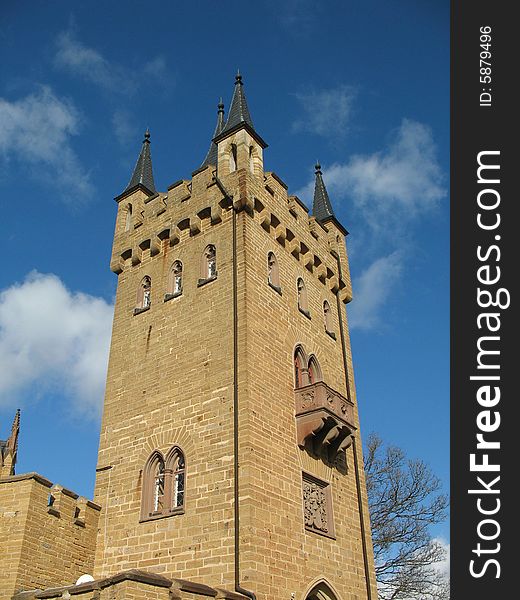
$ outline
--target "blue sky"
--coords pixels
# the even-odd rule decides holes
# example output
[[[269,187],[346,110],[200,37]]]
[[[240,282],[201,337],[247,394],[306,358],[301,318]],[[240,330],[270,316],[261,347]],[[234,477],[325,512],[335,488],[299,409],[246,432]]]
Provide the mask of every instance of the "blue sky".
[[[436,0],[355,1],[267,0],[254,2],[55,1],[1,4],[0,13],[0,208],[0,254],[0,437],[6,438],[16,407],[22,408],[18,472],[35,471],[84,495],[92,497],[101,406],[116,279],[108,268],[116,209],[113,198],[126,187],[139,151],[144,130],[150,127],[155,181],[160,191],[181,177],[187,179],[203,160],[213,131],[219,97],[229,106],[237,67],[243,75],[248,102],[257,131],[269,144],[264,156],[266,170],[274,170],[308,205],[311,199],[314,162],[319,159],[337,216],[350,233],[348,239],[355,298],[348,308],[359,406],[364,436],[373,431],[429,464],[448,490],[449,462],[449,3]],[[435,531],[448,540],[448,524]]]

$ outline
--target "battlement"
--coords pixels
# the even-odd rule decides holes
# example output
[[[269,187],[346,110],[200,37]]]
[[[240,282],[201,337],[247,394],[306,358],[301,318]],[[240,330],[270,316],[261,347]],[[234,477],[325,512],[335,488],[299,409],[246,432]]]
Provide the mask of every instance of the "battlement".
[[[0,538],[11,540],[8,548],[4,545],[0,545],[0,561],[2,568],[0,579],[0,596],[8,598],[17,591],[63,584],[73,584],[81,574],[92,572],[100,506],[58,484],[54,484],[37,473],[26,473],[0,479]]]
[[[141,264],[147,255],[152,257],[165,252],[165,246],[173,247],[181,241],[196,236],[202,232],[229,219],[232,210],[244,211],[290,254],[325,286],[347,303],[352,299],[351,284],[344,233],[333,221],[324,225],[308,214],[308,209],[297,196],[288,194],[288,187],[275,173],[267,172],[260,177],[246,169],[241,169],[217,179],[213,166],[207,166],[194,172],[191,180],[179,180],[169,186],[167,192],[150,194],[140,188],[118,200],[119,205],[111,263],[111,270],[119,275],[123,270]]]

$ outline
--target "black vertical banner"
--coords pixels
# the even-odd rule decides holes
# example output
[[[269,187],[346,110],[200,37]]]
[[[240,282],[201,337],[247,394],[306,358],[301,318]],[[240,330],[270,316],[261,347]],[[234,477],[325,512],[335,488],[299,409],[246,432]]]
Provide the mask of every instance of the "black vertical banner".
[[[513,380],[513,373],[520,373],[520,352],[514,347],[518,334],[516,282],[520,257],[520,197],[517,188],[520,180],[520,153],[517,148],[519,121],[516,94],[519,67],[518,22],[514,15],[515,3],[505,1],[453,0],[451,12],[451,396],[451,574],[452,598],[473,600],[503,598],[519,595],[516,575],[520,570],[513,562],[519,517],[512,509],[519,505],[513,486],[520,479],[518,466],[520,433],[519,394]]]

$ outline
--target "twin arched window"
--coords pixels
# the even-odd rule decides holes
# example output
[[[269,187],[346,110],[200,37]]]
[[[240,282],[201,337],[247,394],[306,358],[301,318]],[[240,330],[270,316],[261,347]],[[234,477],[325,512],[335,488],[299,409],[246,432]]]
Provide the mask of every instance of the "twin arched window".
[[[141,520],[145,520],[167,516],[184,512],[185,492],[185,474],[186,468],[184,454],[178,446],[173,446],[164,459],[161,451],[155,450],[147,461],[143,470]]]
[[[298,345],[294,352],[294,374],[295,388],[297,389],[317,382],[322,380],[322,372],[318,361],[314,354],[308,357],[302,345]]]

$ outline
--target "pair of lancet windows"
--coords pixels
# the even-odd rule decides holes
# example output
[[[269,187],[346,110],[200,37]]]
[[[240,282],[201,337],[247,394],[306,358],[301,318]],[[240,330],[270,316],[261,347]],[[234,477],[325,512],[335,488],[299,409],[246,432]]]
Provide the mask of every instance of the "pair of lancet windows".
[[[294,380],[296,389],[322,381],[322,372],[318,361],[314,354],[313,354],[308,357],[302,345],[298,345],[295,350],[294,355]]]
[[[179,447],[174,446],[164,458],[159,450],[154,451],[147,461],[143,471],[142,500],[141,518],[144,520],[163,517],[184,512],[185,498],[185,481],[186,467],[184,454]]]

